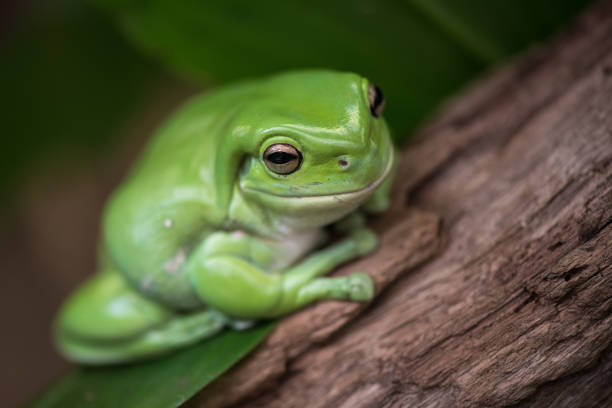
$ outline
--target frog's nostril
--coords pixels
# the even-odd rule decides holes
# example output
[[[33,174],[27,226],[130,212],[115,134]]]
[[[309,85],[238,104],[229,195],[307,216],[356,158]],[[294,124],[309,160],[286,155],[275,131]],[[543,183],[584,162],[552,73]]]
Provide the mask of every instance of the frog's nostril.
[[[338,162],[339,165],[344,168],[348,167],[349,164],[347,160],[345,159],[339,159]]]

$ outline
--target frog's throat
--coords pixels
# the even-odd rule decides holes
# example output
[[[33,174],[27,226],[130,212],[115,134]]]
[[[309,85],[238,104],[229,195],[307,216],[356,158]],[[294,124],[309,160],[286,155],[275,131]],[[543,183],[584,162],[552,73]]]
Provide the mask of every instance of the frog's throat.
[[[393,151],[391,151],[384,172],[380,177],[359,189],[347,192],[313,195],[282,195],[259,189],[250,187],[244,187],[244,191],[250,191],[264,194],[269,196],[273,196],[275,199],[296,201],[294,200],[307,201],[313,204],[320,200],[322,204],[329,201],[331,199],[340,202],[344,202],[348,203],[353,202],[359,202],[364,200],[372,194],[383,182],[390,174],[394,164],[394,156]]]

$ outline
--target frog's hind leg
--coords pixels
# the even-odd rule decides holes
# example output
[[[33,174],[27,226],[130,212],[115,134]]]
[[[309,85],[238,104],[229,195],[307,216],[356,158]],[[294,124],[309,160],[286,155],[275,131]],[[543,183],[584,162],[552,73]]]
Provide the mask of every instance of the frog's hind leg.
[[[130,362],[164,354],[175,349],[192,344],[205,338],[210,337],[222,330],[226,322],[222,315],[217,312],[207,310],[183,316],[176,316],[164,324],[144,332],[131,339],[120,340],[113,342],[102,342],[89,339],[83,339],[66,332],[59,333],[57,340],[62,353],[72,360],[88,364],[112,364]]]
[[[108,270],[97,274],[82,286],[66,303],[62,308],[55,328],[56,342],[63,355],[74,361],[91,364],[105,364],[127,362],[158,355],[189,344],[218,333],[227,324],[227,318],[217,312],[206,309],[186,314],[178,314],[144,297],[129,287],[118,273]]]

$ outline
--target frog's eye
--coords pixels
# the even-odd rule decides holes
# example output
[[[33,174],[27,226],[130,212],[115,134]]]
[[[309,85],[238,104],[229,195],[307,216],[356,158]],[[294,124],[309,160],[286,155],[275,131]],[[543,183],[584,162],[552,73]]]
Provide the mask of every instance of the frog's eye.
[[[385,106],[385,101],[384,96],[382,92],[379,87],[371,83],[368,90],[368,98],[370,106],[370,110],[372,115],[377,118],[380,117]]]
[[[289,174],[297,170],[300,166],[302,162],[302,155],[296,148],[288,144],[278,143],[270,146],[266,149],[263,155],[264,162],[268,168],[275,173],[285,175]]]

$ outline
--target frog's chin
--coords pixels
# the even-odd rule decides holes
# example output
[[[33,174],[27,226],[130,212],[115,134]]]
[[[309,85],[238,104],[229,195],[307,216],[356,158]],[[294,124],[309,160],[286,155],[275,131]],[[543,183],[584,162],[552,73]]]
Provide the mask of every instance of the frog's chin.
[[[288,196],[281,195],[253,188],[246,187],[242,190],[249,195],[255,195],[257,200],[267,209],[273,211],[275,217],[288,227],[296,230],[317,228],[334,222],[359,207],[382,183],[388,177],[393,165],[392,160],[389,160],[383,174],[378,178],[362,188],[352,191],[320,195]]]

